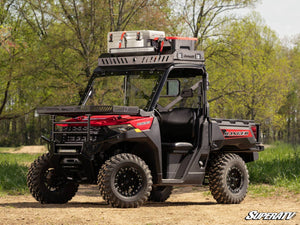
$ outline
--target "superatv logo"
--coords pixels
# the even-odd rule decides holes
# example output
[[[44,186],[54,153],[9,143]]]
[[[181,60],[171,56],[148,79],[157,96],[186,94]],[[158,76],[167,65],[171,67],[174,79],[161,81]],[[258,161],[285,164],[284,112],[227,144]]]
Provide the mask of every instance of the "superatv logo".
[[[222,131],[225,138],[229,138],[244,137],[251,137],[251,134],[249,130],[229,130],[223,129]]]
[[[296,214],[296,212],[288,212],[270,213],[261,213],[257,211],[252,211],[248,213],[248,214],[245,218],[245,220],[280,220],[289,220],[293,218]]]

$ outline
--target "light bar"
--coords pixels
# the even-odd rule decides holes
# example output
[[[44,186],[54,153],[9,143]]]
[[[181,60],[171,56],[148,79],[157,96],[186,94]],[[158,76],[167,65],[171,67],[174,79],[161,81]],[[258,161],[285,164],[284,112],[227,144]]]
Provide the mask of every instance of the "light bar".
[[[58,153],[76,153],[77,152],[76,149],[58,149]]]

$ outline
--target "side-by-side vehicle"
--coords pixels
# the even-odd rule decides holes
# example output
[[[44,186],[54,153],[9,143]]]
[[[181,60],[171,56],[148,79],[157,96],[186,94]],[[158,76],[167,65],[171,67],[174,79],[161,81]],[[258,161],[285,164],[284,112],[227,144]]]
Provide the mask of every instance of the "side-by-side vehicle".
[[[30,191],[36,200],[42,203],[66,203],[76,194],[79,184],[98,184],[103,199],[114,207],[139,207],[148,200],[162,202],[170,196],[173,186],[208,184],[212,194],[218,203],[240,203],[245,197],[248,188],[249,178],[246,163],[258,160],[258,152],[264,150],[260,140],[260,125],[250,120],[216,119],[210,117],[207,97],[208,83],[208,75],[205,68],[203,51],[194,51],[195,38],[166,37],[163,31],[129,31],[127,32],[112,32],[108,34],[108,53],[102,54],[78,106],[59,106],[38,108],[38,114],[51,116],[52,126],[50,137],[43,137],[49,144],[49,152],[41,156],[31,164],[27,178]]]

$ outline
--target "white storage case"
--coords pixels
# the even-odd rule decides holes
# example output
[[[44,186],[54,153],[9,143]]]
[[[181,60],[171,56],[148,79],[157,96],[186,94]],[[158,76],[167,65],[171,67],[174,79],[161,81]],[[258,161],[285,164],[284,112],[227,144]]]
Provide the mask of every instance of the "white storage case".
[[[156,49],[152,45],[152,41],[155,39],[161,39],[165,38],[165,32],[161,31],[146,30],[142,30],[140,31],[127,31],[109,32],[108,35],[108,53],[115,54],[141,53],[154,53]]]

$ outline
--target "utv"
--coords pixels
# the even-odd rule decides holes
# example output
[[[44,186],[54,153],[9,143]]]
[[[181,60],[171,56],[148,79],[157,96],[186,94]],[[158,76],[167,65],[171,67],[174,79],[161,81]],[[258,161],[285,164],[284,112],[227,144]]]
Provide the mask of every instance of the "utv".
[[[245,163],[258,160],[258,152],[263,150],[260,140],[260,126],[252,121],[246,120],[212,119],[209,115],[209,106],[207,101],[208,77],[204,64],[204,52],[194,50],[195,38],[165,37],[163,32],[147,31],[132,31],[130,32],[113,32],[108,35],[108,43],[109,53],[100,55],[98,65],[90,79],[79,106],[62,106],[38,108],[38,113],[42,115],[51,115],[52,125],[50,138],[43,137],[49,144],[49,152],[41,156],[31,164],[27,177],[27,184],[34,198],[41,203],[66,203],[76,194],[79,184],[98,184],[103,199],[112,206],[124,208],[139,207],[148,200],[162,202],[170,196],[173,186],[188,185],[202,185],[208,183],[212,194],[218,203],[240,203],[245,197],[249,181],[248,171]]]

